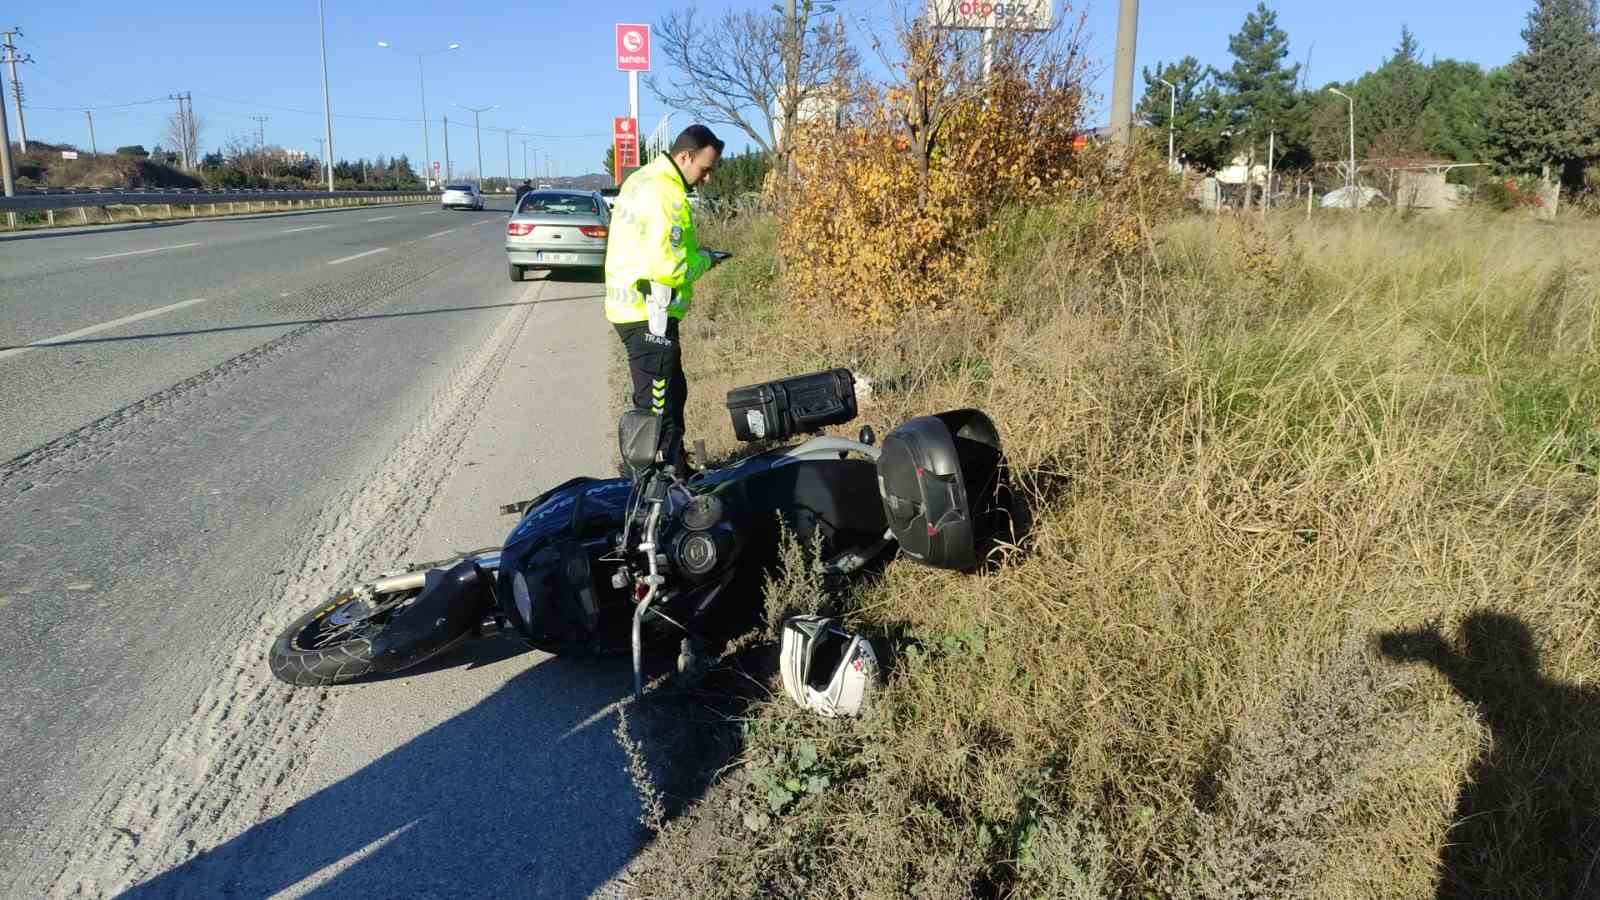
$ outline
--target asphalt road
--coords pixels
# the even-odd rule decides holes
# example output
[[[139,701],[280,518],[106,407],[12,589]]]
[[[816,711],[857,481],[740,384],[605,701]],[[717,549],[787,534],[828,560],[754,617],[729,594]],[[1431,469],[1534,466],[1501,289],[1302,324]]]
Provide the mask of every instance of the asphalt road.
[[[409,205],[0,238],[0,461],[0,722],[0,896],[582,896],[601,891],[637,848],[636,807],[608,721],[627,688],[626,672],[550,659],[503,639],[481,642],[408,677],[331,690],[294,690],[270,680],[263,656],[274,633],[341,582],[404,561],[498,542],[510,524],[494,507],[610,463],[609,331],[599,310],[601,287],[592,276],[508,281],[500,238],[506,211],[458,212]]]

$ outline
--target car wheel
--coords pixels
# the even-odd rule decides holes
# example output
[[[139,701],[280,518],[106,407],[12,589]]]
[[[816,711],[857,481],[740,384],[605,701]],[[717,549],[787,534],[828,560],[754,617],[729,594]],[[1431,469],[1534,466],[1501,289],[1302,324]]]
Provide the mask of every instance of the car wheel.
[[[514,264],[509,264],[509,272],[510,280],[515,283],[520,283],[524,281],[524,267]]]

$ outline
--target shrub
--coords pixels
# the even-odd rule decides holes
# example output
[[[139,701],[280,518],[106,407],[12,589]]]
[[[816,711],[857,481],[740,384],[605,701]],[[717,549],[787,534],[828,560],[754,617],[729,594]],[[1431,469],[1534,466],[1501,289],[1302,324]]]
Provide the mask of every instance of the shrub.
[[[899,84],[867,87],[858,114],[844,128],[808,127],[795,144],[792,177],[786,188],[779,248],[785,267],[785,287],[794,300],[883,329],[913,314],[939,319],[956,311],[981,315],[994,311],[994,305],[982,292],[990,264],[977,245],[1001,209],[1071,189],[1079,178],[1072,140],[1083,108],[1082,64],[1075,39],[1035,58],[1002,60],[985,82],[960,66],[958,51],[945,34],[919,25],[902,34],[904,58]]]

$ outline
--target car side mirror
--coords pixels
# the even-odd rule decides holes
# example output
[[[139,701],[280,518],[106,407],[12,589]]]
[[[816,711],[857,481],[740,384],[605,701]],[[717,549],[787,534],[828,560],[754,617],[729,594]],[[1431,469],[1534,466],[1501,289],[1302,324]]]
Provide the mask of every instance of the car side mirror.
[[[623,413],[619,422],[618,430],[619,450],[624,462],[632,473],[637,475],[657,462],[661,431],[661,417],[644,410],[630,409]]]

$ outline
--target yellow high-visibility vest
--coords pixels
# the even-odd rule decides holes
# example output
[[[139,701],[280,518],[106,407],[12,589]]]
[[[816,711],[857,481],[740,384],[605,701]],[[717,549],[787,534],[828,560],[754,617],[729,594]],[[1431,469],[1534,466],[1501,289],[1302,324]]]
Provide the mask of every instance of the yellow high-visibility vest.
[[[647,321],[648,313],[645,302],[651,281],[673,289],[673,298],[667,310],[670,318],[683,319],[692,298],[692,284],[710,268],[711,258],[698,247],[684,178],[669,155],[664,155],[630,175],[623,184],[614,207],[609,228],[605,268],[606,297],[604,310],[610,323],[623,324]]]

